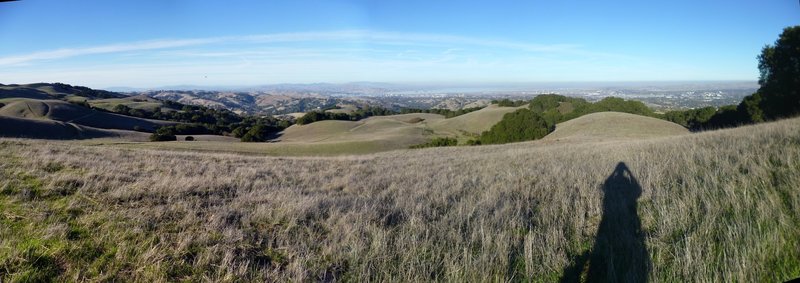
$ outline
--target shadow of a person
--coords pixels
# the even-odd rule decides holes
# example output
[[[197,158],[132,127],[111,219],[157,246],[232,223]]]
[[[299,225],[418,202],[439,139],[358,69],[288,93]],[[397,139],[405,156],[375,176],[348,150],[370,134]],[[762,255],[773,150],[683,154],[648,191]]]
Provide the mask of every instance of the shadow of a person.
[[[619,162],[612,173],[605,181],[602,187],[604,193],[603,202],[603,213],[593,248],[575,259],[574,265],[567,267],[562,275],[561,282],[647,282],[651,264],[642,233],[640,220],[637,214],[637,200],[642,190],[640,185],[624,162]]]

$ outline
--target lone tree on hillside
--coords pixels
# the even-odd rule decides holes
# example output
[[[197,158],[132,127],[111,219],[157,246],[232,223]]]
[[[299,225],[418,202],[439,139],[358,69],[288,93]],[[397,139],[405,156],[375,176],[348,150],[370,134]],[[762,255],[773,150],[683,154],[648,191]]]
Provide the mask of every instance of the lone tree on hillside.
[[[750,113],[751,118],[755,113],[767,116],[763,118],[773,119],[791,116],[800,113],[800,26],[786,27],[774,45],[768,45],[763,48],[761,54],[758,58],[760,75],[759,82],[761,87],[753,97],[744,101],[750,102],[749,107],[752,111],[754,104],[759,104],[762,112]]]

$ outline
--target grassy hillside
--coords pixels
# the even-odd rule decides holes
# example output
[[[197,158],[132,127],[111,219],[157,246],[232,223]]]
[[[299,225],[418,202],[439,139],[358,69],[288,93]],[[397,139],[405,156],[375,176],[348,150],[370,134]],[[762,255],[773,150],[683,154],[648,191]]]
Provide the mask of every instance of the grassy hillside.
[[[169,110],[164,106],[162,101],[142,95],[138,96],[134,96],[122,98],[115,98],[91,100],[87,102],[93,107],[104,109],[108,111],[111,111],[119,105],[123,105],[133,109],[139,109],[148,111],[165,110]]]
[[[506,114],[527,106],[517,107],[499,107],[495,105],[491,105],[483,109],[441,121],[430,126],[435,131],[443,133],[447,133],[453,135],[459,135],[465,132],[473,134],[479,134],[484,131],[488,130],[492,126],[501,120],[505,114]]]
[[[6,85],[0,84],[0,99],[13,98],[46,99],[65,99],[77,97],[81,97],[87,99],[123,98],[125,95],[107,91],[91,89],[84,87],[58,83],[35,83],[33,84],[25,84],[21,85],[15,84]]]
[[[110,129],[133,130],[137,127],[151,131],[160,126],[177,124],[172,122],[145,119],[103,112],[72,104],[58,100],[42,100],[21,99],[11,102],[0,109],[0,116],[17,118],[38,119],[42,119],[72,123],[97,128]]]
[[[20,138],[48,139],[72,140],[77,139],[118,138],[131,141],[147,141],[148,134],[130,131],[126,131],[102,129],[95,128],[57,121],[36,119],[29,119],[0,116],[0,136]]]
[[[305,125],[293,125],[281,133],[279,139],[282,143],[289,142],[307,143],[324,142],[374,142],[383,145],[372,148],[386,150],[407,148],[412,145],[422,143],[434,136],[444,136],[461,137],[467,134],[475,134],[488,129],[495,123],[500,120],[505,113],[512,112],[518,108],[490,106],[484,109],[451,118],[445,119],[443,115],[424,113],[416,113],[386,116],[376,116],[358,121],[320,121]],[[393,145],[396,147],[388,147],[384,145]]]
[[[613,112],[599,112],[585,115],[559,124],[558,123],[555,130],[544,138],[544,140],[559,140],[563,139],[580,140],[598,140],[619,139],[646,138],[686,134],[690,133],[687,129],[677,124],[663,120],[655,118],[625,113]]]
[[[295,125],[288,128],[277,138],[281,142],[261,143],[230,143],[231,138],[202,138],[194,142],[145,143],[137,142],[113,142],[117,146],[129,148],[170,149],[222,152],[254,153],[279,156],[333,156],[353,154],[367,154],[402,149],[428,141],[433,137],[450,135],[446,133],[433,131],[431,126],[448,120],[437,114],[414,113],[410,114],[371,117],[360,121],[321,121],[306,125]],[[650,138],[689,133],[684,128],[669,122],[631,114],[606,112],[596,114],[581,122],[573,124],[580,127],[558,127],[554,137],[546,137],[543,141],[550,143],[562,140],[577,142]],[[633,127],[643,132],[636,134],[625,127]],[[83,142],[94,145],[107,143],[106,141],[92,142]],[[580,134],[579,130],[588,130],[587,134]],[[606,117],[609,119],[597,119],[592,117]],[[418,122],[415,118],[424,119]]]
[[[616,282],[625,280],[662,282],[691,281],[782,281],[800,276],[800,193],[800,118],[778,122],[698,134],[605,142],[541,141],[492,146],[403,150],[371,155],[328,158],[257,157],[236,155],[149,150],[35,141],[1,140],[0,148],[0,277],[5,281],[57,278],[61,280],[202,281],[264,280],[273,281],[567,281]]]

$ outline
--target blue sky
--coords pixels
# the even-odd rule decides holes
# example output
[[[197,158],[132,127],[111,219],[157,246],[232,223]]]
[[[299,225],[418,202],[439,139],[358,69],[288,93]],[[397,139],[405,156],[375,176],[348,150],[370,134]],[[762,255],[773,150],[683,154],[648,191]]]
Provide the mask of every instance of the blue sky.
[[[472,83],[601,81],[756,80],[758,75],[756,57],[764,45],[773,43],[784,27],[800,24],[800,3],[796,0],[742,1],[438,1],[221,1],[157,0],[119,1],[95,0],[52,1],[43,0],[0,3],[0,83],[61,82],[97,87],[123,86],[148,87],[183,84],[220,86],[295,83],[369,81],[403,83]]]

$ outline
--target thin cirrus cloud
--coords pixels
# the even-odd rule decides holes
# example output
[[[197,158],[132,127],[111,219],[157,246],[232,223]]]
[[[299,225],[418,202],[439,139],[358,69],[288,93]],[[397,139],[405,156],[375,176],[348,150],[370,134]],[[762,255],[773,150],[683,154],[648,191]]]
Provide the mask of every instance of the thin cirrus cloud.
[[[373,80],[394,82],[429,81],[499,81],[616,80],[622,78],[642,78],[653,63],[643,59],[622,55],[589,51],[578,45],[570,44],[542,44],[437,34],[405,33],[362,30],[287,33],[199,38],[155,40],[77,48],[68,48],[5,56],[0,55],[0,77],[13,82],[60,81],[95,86],[129,85],[134,86],[154,86],[166,84],[258,84],[268,82],[339,82]],[[667,65],[661,63],[658,70],[663,71]]]
[[[572,44],[534,44],[497,40],[491,40],[449,35],[383,32],[354,30],[354,31],[283,33],[260,35],[214,37],[206,38],[156,40],[78,48],[68,48],[14,55],[0,57],[0,66],[9,66],[33,63],[39,61],[62,59],[88,55],[121,53],[126,52],[182,48],[224,44],[314,42],[341,42],[345,41],[360,42],[368,44],[422,46],[449,46],[453,47],[470,46],[497,48],[527,52],[577,54],[596,56],[619,56],[617,55],[587,52]]]

